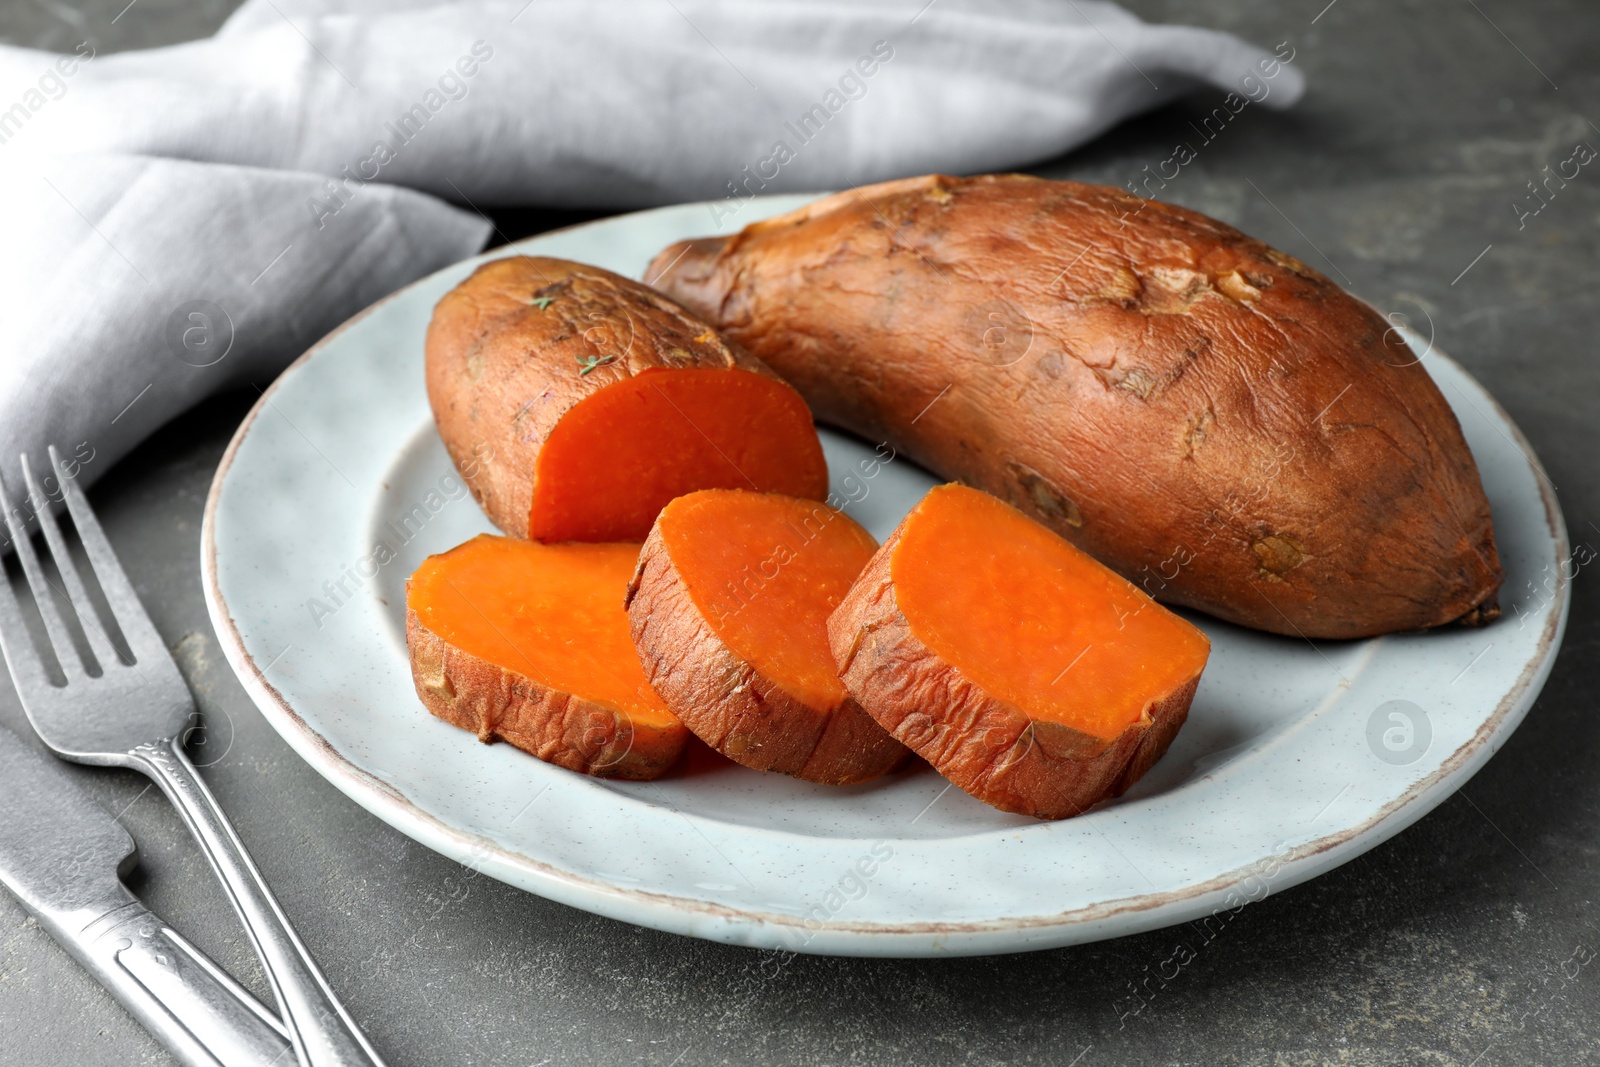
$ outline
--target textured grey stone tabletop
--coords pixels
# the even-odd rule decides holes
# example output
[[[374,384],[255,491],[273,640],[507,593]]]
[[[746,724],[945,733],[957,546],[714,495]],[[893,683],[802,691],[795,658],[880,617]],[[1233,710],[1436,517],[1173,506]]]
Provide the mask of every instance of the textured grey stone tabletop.
[[[1584,569],[1573,579],[1571,625],[1553,674],[1525,723],[1480,774],[1418,824],[1338,870],[1249,906],[1134,1015],[1125,999],[1194,932],[1186,927],[1033,955],[947,960],[786,959],[622,925],[469,874],[368,815],[298,759],[257,712],[223,661],[200,595],[199,541],[202,504],[216,463],[254,392],[222,397],[175,421],[108,474],[91,496],[208,718],[203,772],[345,1002],[394,1066],[598,1063],[686,1067],[721,1063],[1428,1064],[1600,1063],[1600,965],[1579,962],[1600,953],[1600,721],[1597,578]],[[1038,172],[1123,185],[1168,159],[1180,139],[1200,147],[1159,195],[1218,216],[1314,264],[1376,304],[1432,326],[1438,343],[1491,389],[1533,442],[1558,490],[1575,544],[1600,546],[1600,309],[1600,172],[1545,186],[1535,215],[1530,187],[1582,142],[1600,147],[1600,9],[1583,0],[1208,0],[1130,3],[1142,17],[1227,28],[1268,47],[1288,41],[1312,88],[1299,108],[1284,114],[1249,107],[1208,139],[1193,128],[1222,98],[1210,92],[1140,119]],[[5,895],[0,892],[0,1061],[8,1065],[169,1063],[165,1053]],[[209,871],[170,806],[134,774],[71,769],[73,776],[127,825],[142,849],[133,889],[266,999],[261,973]],[[228,12],[229,0],[11,0],[0,8],[0,39],[67,51],[86,38],[103,51],[167,43],[209,33]],[[570,218],[532,211],[499,216],[512,237]],[[0,682],[0,725],[27,730],[10,685]]]

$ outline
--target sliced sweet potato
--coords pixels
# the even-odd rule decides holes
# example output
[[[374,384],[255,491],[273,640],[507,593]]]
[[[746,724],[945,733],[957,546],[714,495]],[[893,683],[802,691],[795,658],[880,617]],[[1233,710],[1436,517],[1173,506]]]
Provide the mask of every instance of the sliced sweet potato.
[[[679,497],[662,510],[643,548],[627,596],[632,633],[652,687],[697,736],[735,761],[759,770],[776,771],[827,784],[859,783],[890,771],[910,754],[852,700],[839,678],[828,644],[826,622],[877,547],[870,534],[841,512],[814,501],[734,490],[706,490]]]
[[[935,175],[859,188],[749,226],[735,236],[680,243],[665,250],[650,270],[658,285],[746,347],[800,389],[819,418],[891,445],[944,477],[995,493],[1164,600],[1272,632],[1316,638],[1354,638],[1494,618],[1501,573],[1488,501],[1460,426],[1440,390],[1384,317],[1305,264],[1202,214],[1111,188],[1006,175],[958,179]]]
[[[879,550],[828,622],[831,647],[843,681],[856,700],[884,727],[968,793],[1002,810],[1050,819],[1072,816],[1129,788],[1165,751],[1184,721],[1209,653],[1209,641],[1196,627],[1161,607],[1136,587],[1012,507],[972,488],[948,484],[931,490]]]
[[[633,646],[621,600],[639,552],[636,544],[541,544],[483,534],[450,551],[427,559],[412,576],[407,589],[407,634],[416,691],[424,704],[437,717],[476,734],[486,744],[500,739],[547,762],[592,775],[632,779],[653,779],[669,769],[683,751],[689,732],[648,685]]]
[[[508,534],[545,541],[642,541],[661,507],[679,494],[706,487],[748,488],[823,499],[827,493],[827,471],[811,416],[802,398],[770,370],[671,300],[636,282],[596,267],[551,258],[513,257],[487,263],[443,298],[435,309],[426,340],[426,384],[439,432],[458,469],[491,520]]]

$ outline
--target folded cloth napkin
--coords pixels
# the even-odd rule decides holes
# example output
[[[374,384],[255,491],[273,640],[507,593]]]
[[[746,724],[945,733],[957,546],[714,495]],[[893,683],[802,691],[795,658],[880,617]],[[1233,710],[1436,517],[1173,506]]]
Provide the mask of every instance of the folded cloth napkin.
[[[625,207],[707,198],[709,223],[734,218],[752,194],[834,188],[929,171],[965,173],[1014,167],[1058,155],[1121,120],[1207,83],[1275,108],[1291,105],[1304,89],[1298,70],[1226,33],[1143,23],[1114,4],[1081,0],[774,0],[752,5],[705,0],[248,0],[214,38],[171,47],[101,56],[86,42],[68,56],[0,46],[0,189],[10,210],[0,271],[0,457],[58,444],[86,481],[97,477],[151,431],[210,392],[267,379],[318,337],[377,297],[481,248],[490,231],[483,207],[514,204]]]

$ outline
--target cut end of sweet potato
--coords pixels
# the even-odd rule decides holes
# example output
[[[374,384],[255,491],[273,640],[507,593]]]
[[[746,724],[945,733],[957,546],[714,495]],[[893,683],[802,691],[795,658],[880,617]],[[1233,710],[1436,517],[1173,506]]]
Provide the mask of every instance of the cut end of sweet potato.
[[[504,533],[542,541],[643,541],[658,510],[675,496],[704,487],[748,488],[823,499],[827,493],[826,465],[809,409],[800,394],[749,354],[678,304],[638,282],[589,265],[545,257],[514,256],[486,263],[438,302],[424,344],[427,392],[442,441],[484,512]]]
[[[893,769],[909,754],[860,708],[841,682],[828,643],[827,620],[878,547],[869,534],[841,512],[813,500],[735,490],[706,490],[679,497],[663,509],[644,547],[628,598],[634,638],[652,686],[700,739],[743,765],[835,785],[864,781]]]
[[[660,522],[661,541],[695,603],[730,649],[803,703],[820,710],[835,708],[847,695],[827,646],[826,621],[878,547],[872,536],[842,512],[814,501],[773,494],[710,490],[684,496],[663,510]]]
[[[1127,789],[1160,757],[1183,722],[1209,654],[1209,642],[1200,631],[1058,536],[994,497],[957,484],[933,489],[883,546],[829,622],[831,646],[846,687],[877,721],[963,789],[998,808],[1045,818],[1069,817]]]
[[[798,393],[778,379],[737,369],[650,369],[619,380],[577,403],[554,428],[536,460],[528,536],[541,541],[640,541],[647,535],[656,516],[672,499],[701,488],[751,488],[816,499],[827,495],[827,469],[809,410]]]
[[[1193,679],[1205,662],[1210,644],[1198,629],[1157,605],[1134,586],[1058,536],[992,496],[966,487],[951,484],[933,489],[907,525],[890,563],[897,601],[914,634],[938,656],[996,697],[1027,709],[1036,720],[1054,722],[1105,746],[1147,715],[1152,702]]]
[[[685,727],[649,686],[634,650],[622,602],[639,551],[636,544],[542,544],[484,535],[423,562],[407,584],[408,638],[417,693],[432,713],[488,741],[503,740],[548,762],[598,776],[640,779],[656,778],[678,760],[688,736]]]

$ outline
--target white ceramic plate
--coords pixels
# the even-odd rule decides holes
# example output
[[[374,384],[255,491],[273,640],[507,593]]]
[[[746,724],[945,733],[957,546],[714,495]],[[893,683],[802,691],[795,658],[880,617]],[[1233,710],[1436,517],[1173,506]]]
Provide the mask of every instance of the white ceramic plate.
[[[557,769],[505,745],[488,746],[426,714],[412,691],[404,637],[404,582],[420,559],[490,527],[455,478],[432,426],[423,386],[422,339],[434,302],[484,260],[522,250],[592,262],[635,277],[667,242],[716,230],[706,205],[687,205],[614,218],[539,237],[441,271],[365,311],[314,347],[282,376],[242,424],[215,478],[205,516],[203,562],[209,609],[228,658],[265,715],[302,757],[365,808],[422,843],[509,883],[582,909],[678,933],[770,948],[853,955],[974,954],[1025,950],[1122,935],[1215,914],[1221,924],[1245,901],[1315,876],[1382,842],[1431,810],[1472,775],[1515,729],[1547,676],[1565,624],[1567,540],[1555,498],[1524,438],[1491,398],[1455,363],[1424,347],[1425,363],[1456,410],[1484,477],[1507,575],[1503,619],[1488,628],[1313,645],[1194,617],[1213,640],[1213,655],[1186,726],[1164,759],[1128,795],[1076,819],[1049,824],[1003,814],[964,795],[926,767],[855,788],[828,788],[725,764],[694,767],[655,783],[604,782]],[[863,476],[872,448],[838,434],[823,434],[834,485],[857,518],[882,539],[935,479],[901,459]],[[798,205],[805,197],[751,202],[725,229]]]

